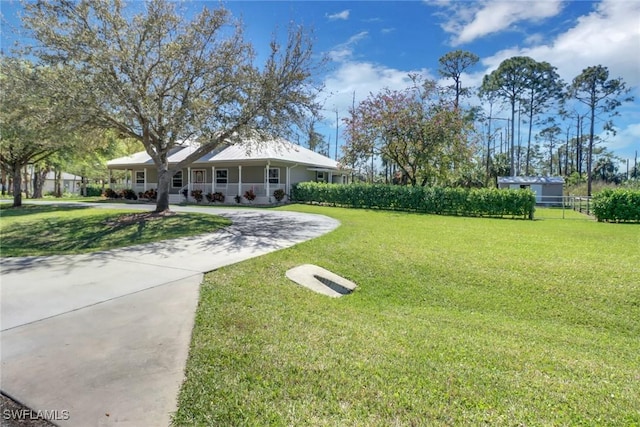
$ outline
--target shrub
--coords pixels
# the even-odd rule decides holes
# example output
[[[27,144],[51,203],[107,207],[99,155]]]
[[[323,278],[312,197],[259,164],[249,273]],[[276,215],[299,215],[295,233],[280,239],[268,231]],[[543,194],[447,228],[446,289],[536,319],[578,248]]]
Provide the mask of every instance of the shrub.
[[[285,194],[284,190],[280,189],[276,189],[273,193],[274,198],[275,198],[278,203],[282,201],[284,199],[285,195]]]
[[[114,190],[110,188],[107,188],[104,193],[104,197],[111,199],[116,199],[121,197],[121,195],[117,192]]]
[[[218,202],[224,202],[225,200],[225,196],[223,193],[219,192],[214,192],[216,193],[210,193],[206,194],[206,197],[209,203]]]
[[[606,189],[596,193],[593,197],[593,213],[598,221],[629,222],[640,222],[640,190],[624,189]]]
[[[521,216],[532,220],[535,207],[535,194],[528,190],[443,188],[437,187],[415,187],[384,185],[357,184],[345,185],[306,182],[295,185],[292,190],[291,199],[302,202],[315,202],[348,207],[391,209],[450,215],[481,216]]]
[[[236,203],[240,204],[242,200],[242,197],[240,195],[236,195],[235,197],[234,195],[234,201],[235,199]]]
[[[191,196],[195,199],[197,203],[200,203],[203,199],[204,198],[202,190],[192,190],[191,192]]]
[[[251,202],[256,199],[256,195],[253,189],[248,189],[244,194],[244,198]]]
[[[102,190],[101,186],[95,185],[87,185],[86,188],[86,197],[98,197],[102,195]],[[82,190],[81,189],[80,194],[82,194]]]
[[[138,198],[134,190],[130,189],[125,189],[121,191],[121,197],[127,200],[137,200]]]
[[[140,193],[138,194],[139,198],[142,198],[150,200],[156,200],[157,198],[157,191],[154,189],[150,189],[142,193]]]

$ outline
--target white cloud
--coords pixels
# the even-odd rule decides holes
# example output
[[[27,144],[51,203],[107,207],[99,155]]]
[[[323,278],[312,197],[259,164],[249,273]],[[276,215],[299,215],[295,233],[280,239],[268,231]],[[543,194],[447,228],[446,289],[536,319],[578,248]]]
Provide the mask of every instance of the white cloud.
[[[340,62],[352,57],[353,53],[354,46],[363,39],[367,38],[369,33],[365,30],[350,37],[347,41],[336,46],[328,53],[329,58],[336,62]]]
[[[526,1],[488,0],[480,2],[435,3],[435,5],[446,6],[450,15],[448,21],[441,26],[446,32],[454,34],[451,43],[455,46],[471,42],[477,39],[491,34],[510,29],[514,24],[524,21],[534,22],[555,16],[561,12],[562,4],[560,0]]]
[[[324,80],[325,89],[329,96],[325,104],[326,110],[333,110],[337,108],[341,116],[345,116],[355,99],[356,104],[363,100],[372,93],[376,93],[385,88],[400,90],[411,86],[411,81],[408,77],[410,73],[420,74],[427,78],[433,78],[426,69],[416,70],[400,70],[369,62],[345,61]]]
[[[603,132],[600,136],[606,143],[607,148],[616,151],[622,151],[626,149],[630,153],[633,149],[640,150],[640,123],[633,123],[622,129],[616,129],[616,135],[608,135]]]
[[[428,78],[432,78],[425,69],[419,70],[400,70],[371,62],[357,60],[354,51],[356,44],[370,36],[366,30],[352,36],[346,41],[336,46],[329,52],[328,56],[337,63],[337,68],[326,76],[324,83],[326,96],[325,107],[328,111],[337,109],[344,116],[354,101],[354,93],[356,104],[372,93],[378,93],[382,88],[399,89],[407,88],[411,83],[409,76],[410,72],[420,74]]]
[[[350,10],[347,9],[340,12],[334,14],[326,15],[329,20],[349,20]]]
[[[638,54],[640,50],[640,27],[638,18],[640,14],[640,2],[628,1],[603,0],[593,12],[579,18],[574,26],[558,36],[548,44],[521,48],[515,47],[503,50],[481,61],[486,68],[482,74],[492,71],[505,59],[514,56],[529,56],[538,61],[546,61],[558,68],[558,72],[565,81],[569,82],[587,67],[602,64],[610,69],[610,78],[622,77],[629,87],[640,87],[640,60]]]

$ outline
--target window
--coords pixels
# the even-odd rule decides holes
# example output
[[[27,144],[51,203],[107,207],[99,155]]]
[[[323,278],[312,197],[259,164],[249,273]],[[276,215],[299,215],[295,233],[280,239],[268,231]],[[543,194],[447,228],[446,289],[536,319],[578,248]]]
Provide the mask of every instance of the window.
[[[145,171],[135,171],[135,183],[138,184],[144,184],[145,182]]]
[[[316,172],[316,181],[319,182],[326,182],[325,173],[323,172]]]
[[[179,171],[173,176],[172,181],[172,187],[174,187],[181,188],[183,185],[183,175],[182,171]]]
[[[279,180],[280,170],[279,168],[269,168],[268,171],[268,182],[271,184],[279,184]]]
[[[228,170],[226,169],[220,169],[215,171],[216,175],[216,184],[227,184],[228,182]]]

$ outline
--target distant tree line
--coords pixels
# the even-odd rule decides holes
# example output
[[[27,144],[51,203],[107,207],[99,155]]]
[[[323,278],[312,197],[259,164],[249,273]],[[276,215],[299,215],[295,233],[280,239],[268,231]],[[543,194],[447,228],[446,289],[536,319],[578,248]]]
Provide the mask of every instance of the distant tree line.
[[[475,92],[462,84],[462,75],[476,64],[480,58],[470,52],[457,50],[440,57],[439,75],[454,82],[449,86],[438,87],[436,81],[426,81],[411,75],[412,86],[405,90],[384,89],[353,106],[344,122],[346,127],[342,161],[364,179],[415,185],[446,185],[476,187],[494,185],[496,176],[559,175],[586,180],[590,196],[594,178],[610,182],[620,182],[628,177],[618,172],[617,159],[604,145],[597,133],[614,133],[613,120],[621,103],[632,101],[622,78],[610,78],[607,67],[600,65],[588,67],[568,84],[561,80],[554,65],[522,56],[505,59],[493,72],[484,76],[481,87],[475,91],[481,104],[467,107],[462,107],[462,100]],[[374,174],[376,163],[377,158],[385,170],[380,174]],[[630,178],[637,178],[637,159],[630,173]]]

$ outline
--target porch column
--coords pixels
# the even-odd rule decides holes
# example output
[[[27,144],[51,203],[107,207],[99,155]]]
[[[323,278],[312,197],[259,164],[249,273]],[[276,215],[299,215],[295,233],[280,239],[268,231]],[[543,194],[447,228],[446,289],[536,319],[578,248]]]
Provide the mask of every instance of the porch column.
[[[242,196],[242,167],[240,164],[238,167],[239,176],[238,177],[238,195]]]
[[[108,169],[108,185],[110,189],[111,187],[112,172],[111,169]],[[74,179],[74,193],[75,191],[75,177]],[[54,186],[55,188],[55,185]]]
[[[212,183],[211,192],[214,193],[215,193],[215,167],[213,166],[211,167],[212,179]]]
[[[286,182],[284,188],[286,189],[286,193],[287,199],[287,201],[290,193],[290,168],[288,165],[286,168],[286,172],[285,176]]]
[[[265,177],[266,191],[266,195],[268,199],[268,202],[271,202],[270,189],[269,172],[270,162],[268,161],[266,166]]]
[[[333,173],[330,171],[328,174],[328,183],[333,183],[332,180]]]
[[[147,190],[147,168],[144,168],[143,170],[144,175],[144,179],[143,192],[146,192]]]
[[[190,196],[191,184],[191,167],[188,167],[187,186],[187,196],[186,200],[188,201]]]

